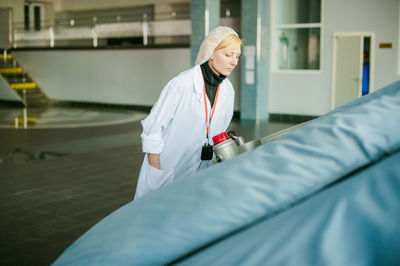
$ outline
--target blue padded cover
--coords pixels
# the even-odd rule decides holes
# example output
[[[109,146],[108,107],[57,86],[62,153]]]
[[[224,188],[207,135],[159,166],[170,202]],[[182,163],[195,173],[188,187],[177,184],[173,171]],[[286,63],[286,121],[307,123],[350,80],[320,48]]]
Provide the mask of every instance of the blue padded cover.
[[[296,266],[325,265],[400,265],[400,152],[397,153],[365,169],[337,184],[328,188],[308,199],[285,211],[209,247],[180,262],[185,265],[292,265]]]
[[[219,238],[276,212],[295,203],[334,181],[400,147],[400,81],[335,110],[272,142],[263,145],[250,152],[238,156],[233,159],[206,169],[189,177],[181,179],[122,207],[101,221],[70,246],[56,261],[54,265],[151,265],[168,263]]]

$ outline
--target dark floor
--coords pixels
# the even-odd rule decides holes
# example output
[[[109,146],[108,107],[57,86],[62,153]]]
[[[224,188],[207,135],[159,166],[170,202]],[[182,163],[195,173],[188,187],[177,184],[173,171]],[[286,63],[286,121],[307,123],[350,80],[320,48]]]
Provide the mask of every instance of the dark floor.
[[[109,108],[101,110],[97,108],[98,115],[92,115],[93,109],[84,109],[77,113],[76,109],[72,110],[77,120],[87,111],[96,123],[89,123],[86,116],[86,122],[77,127],[62,128],[62,124],[58,120],[56,128],[36,127],[28,125],[28,129],[0,127],[0,265],[49,265],[72,243],[81,235],[104,217],[133,199],[139,170],[143,159],[140,141],[141,126],[139,121],[106,124],[100,120],[120,112],[122,116],[138,114],[130,110],[116,111]],[[247,140],[266,136],[295,124],[266,122],[258,123],[233,121],[230,127]],[[0,113],[10,113],[6,107],[0,107]]]

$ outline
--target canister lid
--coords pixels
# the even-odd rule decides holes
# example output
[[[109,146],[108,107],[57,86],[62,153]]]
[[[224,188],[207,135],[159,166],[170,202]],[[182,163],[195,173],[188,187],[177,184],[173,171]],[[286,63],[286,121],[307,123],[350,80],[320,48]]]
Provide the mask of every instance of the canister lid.
[[[226,132],[223,132],[217,135],[212,138],[214,145],[216,145],[229,139],[230,139],[228,135],[227,136]]]

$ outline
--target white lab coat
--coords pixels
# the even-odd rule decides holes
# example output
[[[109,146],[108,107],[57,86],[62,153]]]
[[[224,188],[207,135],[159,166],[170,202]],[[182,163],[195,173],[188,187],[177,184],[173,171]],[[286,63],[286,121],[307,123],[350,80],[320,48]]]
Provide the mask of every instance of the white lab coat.
[[[142,136],[142,149],[146,154],[140,172],[136,190],[135,199],[172,181],[179,178],[183,178],[214,163],[210,161],[201,161],[201,153],[202,147],[206,142],[206,123],[203,90],[204,82],[200,65],[194,67],[181,73],[170,81],[163,89],[160,96],[147,118],[142,121],[143,131]],[[234,91],[231,82],[226,78],[221,84],[216,106],[209,130],[210,144],[213,144],[212,137],[226,130],[232,118],[234,103]],[[153,167],[148,163],[147,153],[160,154],[160,170]],[[211,106],[207,97],[208,118],[210,118]]]

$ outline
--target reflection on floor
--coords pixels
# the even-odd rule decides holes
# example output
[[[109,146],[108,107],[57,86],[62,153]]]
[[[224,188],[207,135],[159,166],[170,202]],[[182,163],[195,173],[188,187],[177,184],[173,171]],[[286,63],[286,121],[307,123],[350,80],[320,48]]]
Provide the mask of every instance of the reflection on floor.
[[[132,112],[131,110],[117,109],[108,109],[107,112],[97,108],[85,109],[77,107],[72,108],[68,107],[54,105],[50,105],[42,108],[0,108],[0,128],[10,128],[23,127],[24,120],[26,120],[29,128],[33,129],[38,128],[64,128],[87,127],[126,123],[140,120],[144,118],[146,114],[141,112]],[[19,123],[15,122],[19,119]]]
[[[38,123],[36,128],[20,129],[0,126],[0,265],[48,265],[56,259],[60,253],[82,234],[104,217],[133,199],[139,170],[143,159],[140,141],[141,126],[139,121],[146,115],[131,110],[97,109],[65,109],[60,110],[47,110],[47,115],[42,113],[43,123]],[[244,137],[247,141],[266,136],[295,124],[265,122],[259,123],[233,121],[230,128]],[[0,120],[10,124],[9,118],[13,116],[11,108],[0,108]],[[62,116],[68,118],[60,122],[55,119]],[[5,118],[4,114],[10,115]]]

